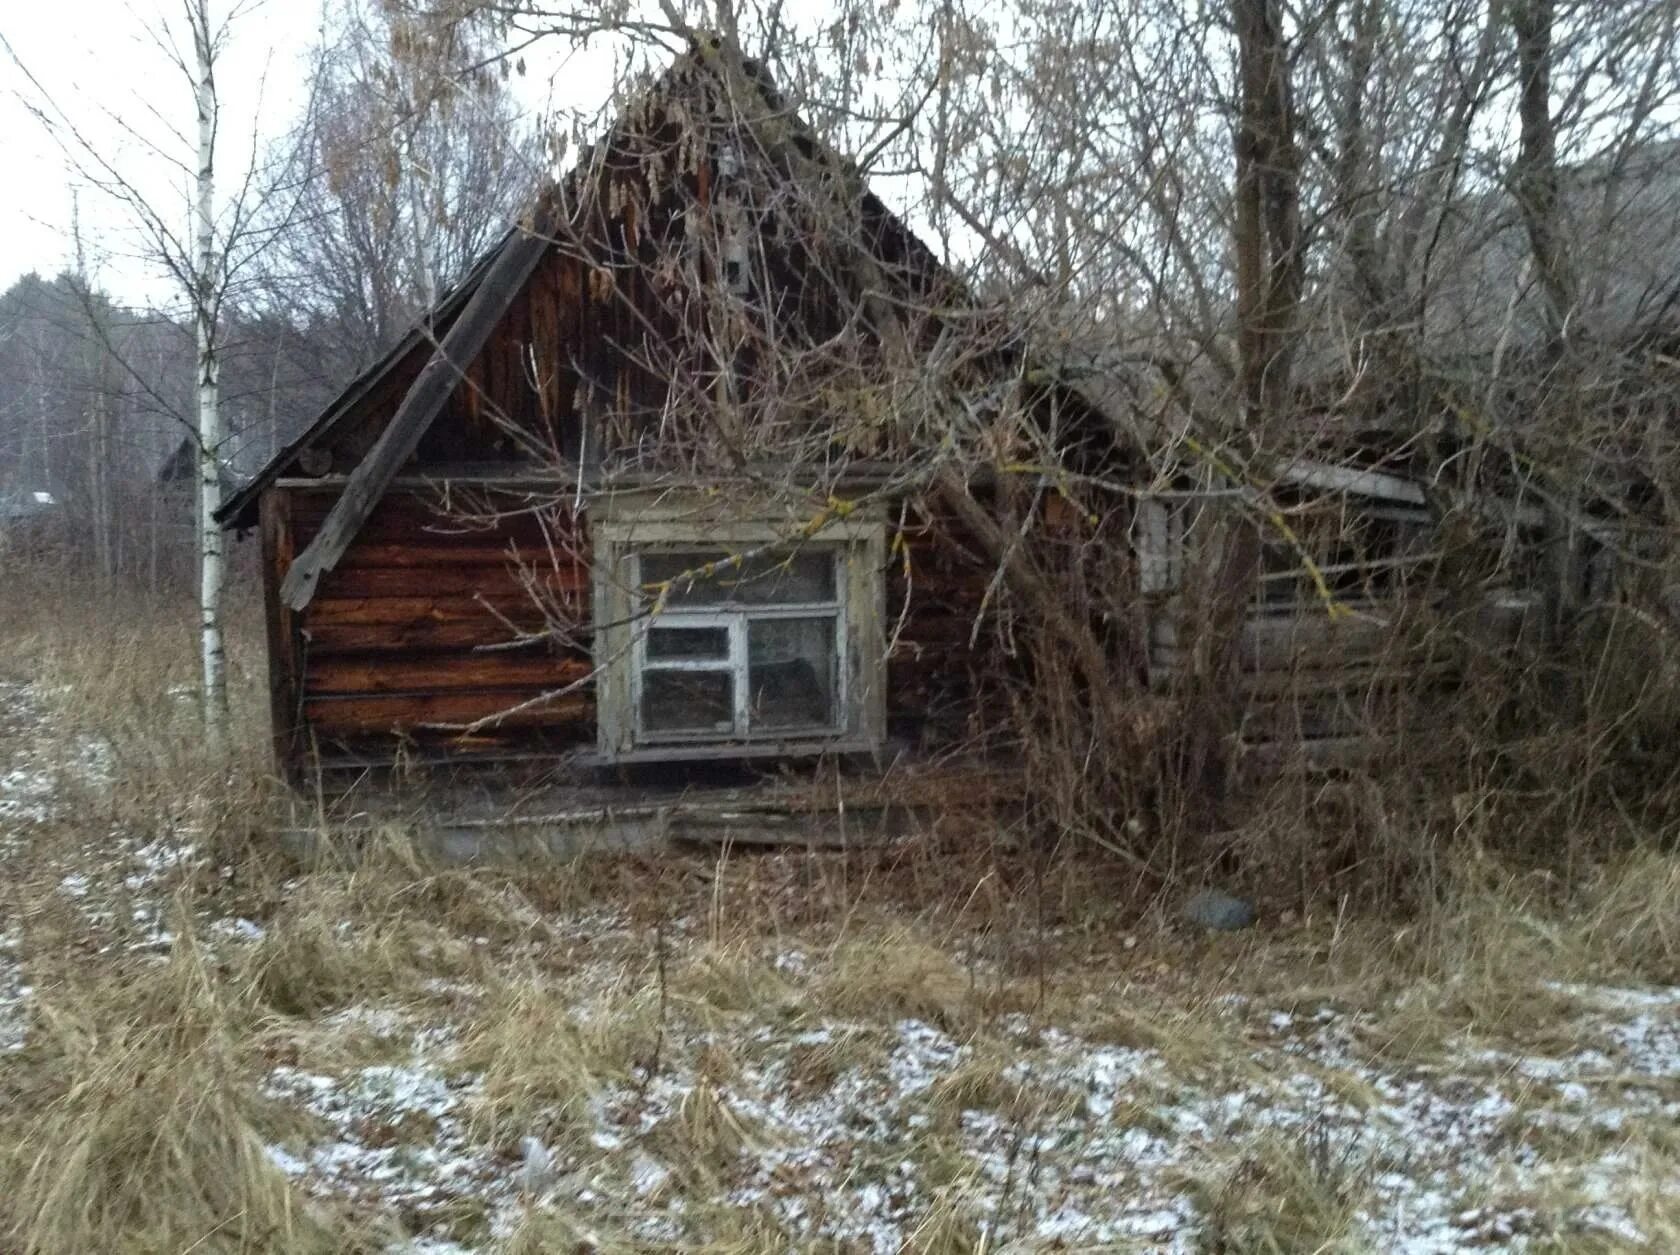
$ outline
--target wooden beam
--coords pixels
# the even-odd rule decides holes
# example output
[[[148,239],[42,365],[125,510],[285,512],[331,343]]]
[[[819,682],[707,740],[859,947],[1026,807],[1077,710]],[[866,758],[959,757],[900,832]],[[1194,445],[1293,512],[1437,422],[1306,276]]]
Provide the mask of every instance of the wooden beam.
[[[310,726],[326,737],[362,733],[398,733],[420,728],[460,732],[473,723],[487,721],[487,730],[589,723],[594,713],[594,696],[587,691],[543,697],[544,690],[530,691],[456,691],[413,694],[367,694],[307,697],[303,707]]]
[[[466,689],[483,691],[521,689],[527,694],[556,689],[589,679],[593,668],[588,658],[496,652],[465,652],[426,656],[324,658],[312,662],[308,677],[308,696],[421,694]]]
[[[297,616],[280,601],[279,589],[293,559],[292,494],[271,487],[258,497],[268,644],[272,736],[276,765],[288,782],[299,783],[303,775],[302,664]]]
[[[518,229],[507,239],[462,312],[444,335],[376,443],[350,477],[317,536],[294,561],[281,588],[281,601],[295,611],[308,606],[321,575],[336,565],[403,465],[409,461],[423,436],[546,251],[550,240],[533,230]]]

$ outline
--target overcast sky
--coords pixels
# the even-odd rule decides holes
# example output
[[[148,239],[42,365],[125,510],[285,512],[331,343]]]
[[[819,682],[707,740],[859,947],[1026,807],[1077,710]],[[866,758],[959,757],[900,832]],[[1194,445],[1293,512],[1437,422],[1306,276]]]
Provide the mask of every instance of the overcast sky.
[[[178,304],[171,282],[151,257],[122,209],[75,171],[87,159],[68,136],[69,157],[25,104],[39,95],[27,75],[100,154],[156,204],[186,224],[195,131],[193,91],[157,38],[185,38],[178,0],[0,0],[0,32],[14,56],[0,52],[0,134],[3,138],[7,176],[0,184],[0,291],[31,269],[50,276],[68,267],[73,259],[72,204],[78,203],[89,268],[103,284],[126,300]],[[252,140],[271,141],[286,132],[302,109],[309,63],[321,25],[320,0],[245,0],[231,26],[217,73],[222,110],[218,157],[220,191],[232,189],[251,160]],[[589,107],[607,99],[615,72],[611,50],[601,46],[576,53],[552,40],[554,46],[525,54],[532,72],[515,82],[516,95],[534,112],[556,104]],[[219,18],[231,0],[218,0],[212,11]]]
[[[73,0],[69,3],[5,0],[0,6],[0,35],[50,98],[115,166],[184,222],[195,114],[191,89],[154,35],[183,35],[178,4],[165,0]],[[78,183],[70,160],[23,103],[35,93],[17,64],[0,52],[0,135],[4,136],[8,176],[0,186],[0,289],[30,269],[51,275],[71,261],[72,188]],[[221,138],[223,168],[231,173],[249,162],[253,125],[268,135],[284,129],[297,107],[304,65],[318,27],[316,0],[263,0],[233,28],[218,78],[225,112]],[[157,295],[166,290],[155,265],[144,259],[137,239],[109,197],[86,185],[79,195],[83,237],[91,243],[89,267],[124,296]]]

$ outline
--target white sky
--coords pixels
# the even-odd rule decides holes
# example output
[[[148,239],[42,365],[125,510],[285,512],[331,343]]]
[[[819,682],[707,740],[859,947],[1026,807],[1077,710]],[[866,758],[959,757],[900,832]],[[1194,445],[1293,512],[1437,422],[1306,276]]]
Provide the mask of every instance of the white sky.
[[[81,234],[91,277],[123,301],[181,310],[186,302],[123,206],[76,170],[93,164],[69,135],[60,146],[26,104],[44,98],[171,223],[187,229],[196,126],[192,88],[158,37],[177,40],[190,58],[181,0],[0,0],[0,33],[12,55],[0,47],[0,136],[7,178],[0,182],[0,291],[31,269],[49,277],[73,265],[72,204],[79,206]],[[323,0],[211,0],[213,22],[234,13],[216,70],[222,117],[218,143],[219,211],[250,165],[253,139],[265,146],[285,136],[303,110],[310,63],[323,23]],[[612,37],[598,37],[582,50],[551,37],[520,53],[528,72],[511,80],[513,94],[534,114],[593,113],[611,98],[625,49]],[[787,20],[821,29],[829,11],[827,0],[788,0]],[[899,179],[878,176],[876,190],[895,202]],[[920,33],[912,32],[906,56],[921,46]]]
[[[191,163],[195,113],[191,88],[151,33],[185,34],[179,4],[168,0],[70,0],[56,4],[34,0],[0,0],[0,34],[54,103],[125,176],[138,182],[149,199],[186,224],[188,172],[172,162]],[[0,133],[4,138],[8,180],[0,186],[0,289],[32,268],[50,276],[71,262],[72,187],[78,184],[72,162],[23,103],[37,96],[13,59],[0,54]],[[233,27],[219,75],[224,117],[220,138],[222,167],[232,175],[249,164],[253,123],[267,136],[283,131],[295,110],[305,59],[319,22],[316,0],[261,0]],[[102,191],[84,184],[77,197],[90,270],[125,297],[166,299],[170,288],[154,262],[148,261],[123,212]]]
[[[191,87],[154,36],[159,32],[181,39],[186,35],[178,0],[0,0],[0,32],[17,60],[0,51],[0,134],[7,176],[0,184],[0,291],[31,269],[49,277],[72,264],[72,204],[78,203],[89,268],[120,299],[178,305],[172,282],[149,253],[124,209],[76,173],[86,157],[69,138],[69,157],[24,103],[40,97],[22,70],[39,80],[40,88],[97,150],[174,220],[186,225],[196,117]],[[222,115],[218,144],[218,180],[224,200],[250,164],[253,134],[263,143],[284,135],[301,111],[309,60],[321,23],[321,0],[241,0],[217,69]],[[608,98],[614,71],[612,51],[604,45],[579,54],[549,40],[553,47],[524,54],[532,72],[515,83],[516,94],[535,110],[555,102],[592,108]],[[231,9],[233,0],[212,0],[214,21]]]

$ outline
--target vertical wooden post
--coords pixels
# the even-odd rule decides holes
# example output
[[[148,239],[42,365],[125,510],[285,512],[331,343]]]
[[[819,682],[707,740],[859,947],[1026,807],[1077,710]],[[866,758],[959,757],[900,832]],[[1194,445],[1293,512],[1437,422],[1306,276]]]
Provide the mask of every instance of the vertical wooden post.
[[[300,784],[304,777],[306,742],[303,734],[302,703],[303,684],[301,639],[298,614],[287,606],[279,591],[294,557],[295,541],[292,514],[292,495],[288,490],[269,487],[260,497],[259,510],[270,689],[272,739],[277,769],[290,784]]]

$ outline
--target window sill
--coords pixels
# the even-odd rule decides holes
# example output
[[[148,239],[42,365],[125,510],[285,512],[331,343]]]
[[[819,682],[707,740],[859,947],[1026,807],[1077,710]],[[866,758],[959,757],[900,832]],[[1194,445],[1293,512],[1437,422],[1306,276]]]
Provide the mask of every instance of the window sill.
[[[873,754],[880,748],[875,743],[861,739],[828,738],[797,740],[757,740],[750,742],[712,742],[701,744],[673,744],[651,745],[613,754],[594,753],[581,756],[574,760],[583,766],[612,766],[624,764],[689,761],[724,761],[770,757],[814,757],[839,754]]]

